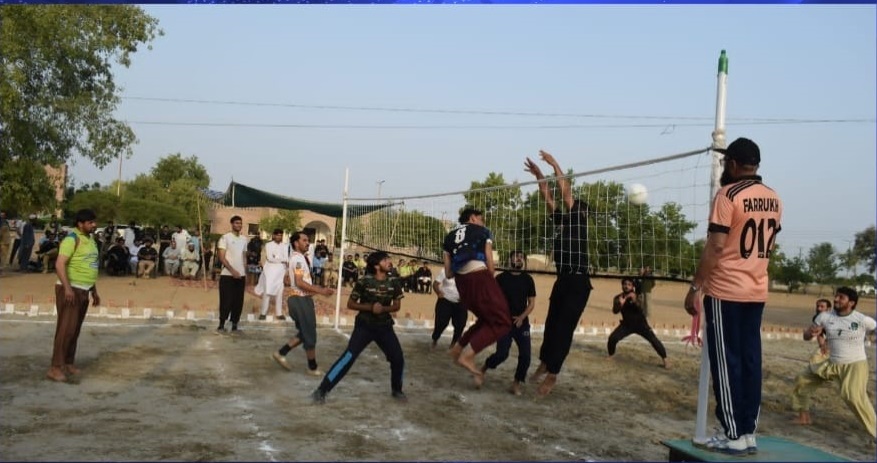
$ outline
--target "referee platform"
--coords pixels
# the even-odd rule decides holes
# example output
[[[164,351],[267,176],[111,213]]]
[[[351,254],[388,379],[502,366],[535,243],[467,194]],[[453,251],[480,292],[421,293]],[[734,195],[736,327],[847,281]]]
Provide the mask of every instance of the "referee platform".
[[[853,461],[815,448],[806,446],[789,440],[775,437],[758,436],[758,453],[751,455],[737,456],[708,451],[694,446],[690,439],[668,440],[662,441],[663,445],[669,448],[669,462],[745,462],[749,461],[756,462],[844,462]]]

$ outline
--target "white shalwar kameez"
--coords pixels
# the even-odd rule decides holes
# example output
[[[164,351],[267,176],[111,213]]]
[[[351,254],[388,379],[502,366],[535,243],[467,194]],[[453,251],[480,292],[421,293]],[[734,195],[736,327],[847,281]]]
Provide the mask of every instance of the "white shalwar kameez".
[[[269,307],[271,297],[275,297],[275,312],[276,316],[282,316],[282,299],[284,287],[284,277],[286,273],[289,260],[289,256],[290,248],[288,243],[277,243],[272,240],[265,245],[265,263],[254,291],[257,295],[262,297],[261,310],[261,315],[266,315]]]

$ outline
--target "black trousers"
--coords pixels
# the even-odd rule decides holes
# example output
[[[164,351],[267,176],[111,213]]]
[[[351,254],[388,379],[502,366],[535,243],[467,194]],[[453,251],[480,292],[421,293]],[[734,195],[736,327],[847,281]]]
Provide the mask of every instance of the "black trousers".
[[[548,372],[552,374],[559,373],[571,347],[573,336],[590,295],[591,290],[590,277],[586,274],[579,273],[575,274],[558,274],[552,289],[539,359],[546,364]]]
[[[372,325],[357,319],[346,350],[336,361],[322,380],[319,389],[322,393],[327,394],[342,380],[363,350],[373,341],[384,354],[391,367],[391,388],[393,392],[402,391],[403,381],[404,358],[401,346],[392,325]]]
[[[526,378],[526,374],[531,362],[531,352],[530,329],[529,320],[525,319],[520,328],[513,324],[511,331],[506,335],[498,340],[496,346],[496,352],[486,359],[485,365],[490,369],[494,369],[501,364],[508,358],[512,341],[514,341],[518,349],[518,361],[514,377],[515,381],[524,382]]]
[[[649,325],[644,321],[631,323],[622,321],[610,335],[607,345],[609,356],[614,355],[617,343],[632,334],[637,334],[649,341],[653,348],[658,354],[663,359],[667,357],[667,353],[665,348]]]
[[[240,320],[242,312],[243,306],[245,287],[245,278],[240,278],[236,279],[231,276],[221,275],[219,283],[219,313],[220,324],[224,324],[225,320],[230,320],[235,327]]]
[[[453,329],[453,333],[451,341],[451,345],[457,342],[464,331],[469,312],[463,307],[461,303],[454,303],[445,298],[440,298],[436,300],[435,311],[435,326],[432,335],[432,339],[434,342],[438,340],[443,332],[451,322]]]

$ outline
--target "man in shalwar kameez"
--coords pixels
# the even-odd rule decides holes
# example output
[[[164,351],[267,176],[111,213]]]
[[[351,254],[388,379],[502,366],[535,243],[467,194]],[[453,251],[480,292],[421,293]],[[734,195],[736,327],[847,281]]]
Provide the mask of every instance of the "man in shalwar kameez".
[[[271,298],[274,297],[276,319],[281,320],[286,319],[282,314],[282,298],[284,290],[284,278],[286,274],[290,251],[288,244],[282,243],[283,230],[278,228],[273,231],[272,238],[264,247],[265,261],[258,283],[254,289],[255,294],[262,297],[260,319],[265,321]]]

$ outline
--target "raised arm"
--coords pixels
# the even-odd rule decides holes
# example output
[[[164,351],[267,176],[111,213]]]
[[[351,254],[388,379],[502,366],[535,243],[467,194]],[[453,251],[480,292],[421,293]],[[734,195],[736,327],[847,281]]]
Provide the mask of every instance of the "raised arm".
[[[568,210],[571,209],[574,203],[570,183],[568,179],[556,160],[550,153],[540,150],[540,157],[552,167],[560,189],[562,199]]]
[[[541,195],[545,201],[549,213],[553,213],[555,209],[555,204],[553,196],[548,186],[548,184],[540,168],[528,157],[525,162],[525,170],[533,175],[536,179],[538,183],[538,187]]]

